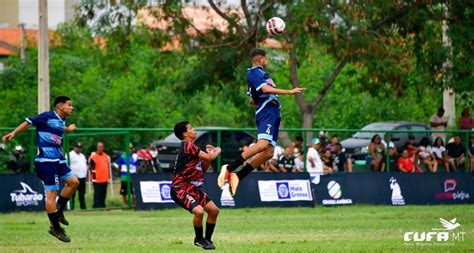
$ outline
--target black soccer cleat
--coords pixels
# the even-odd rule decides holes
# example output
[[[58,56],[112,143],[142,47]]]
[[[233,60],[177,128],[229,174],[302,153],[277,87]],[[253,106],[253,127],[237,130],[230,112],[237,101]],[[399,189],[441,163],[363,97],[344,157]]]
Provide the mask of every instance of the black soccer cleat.
[[[202,248],[206,250],[211,250],[215,249],[215,246],[210,242],[205,239],[204,238],[200,239],[195,238],[194,243],[194,245]]]
[[[58,221],[64,225],[69,225],[69,223],[66,219],[64,215],[63,211],[58,211]]]
[[[67,243],[71,241],[72,240],[68,237],[63,228],[60,227],[59,229],[53,229],[51,226],[48,232],[59,240]]]
[[[203,247],[203,249],[208,250],[214,250],[215,248],[215,247],[212,241],[205,239],[207,242],[207,246],[205,247]]]

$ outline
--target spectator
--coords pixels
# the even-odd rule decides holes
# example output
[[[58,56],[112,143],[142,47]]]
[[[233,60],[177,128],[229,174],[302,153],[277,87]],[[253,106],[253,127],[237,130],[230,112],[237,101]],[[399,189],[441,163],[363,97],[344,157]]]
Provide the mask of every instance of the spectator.
[[[433,153],[432,149],[429,144],[430,142],[431,141],[427,138],[429,137],[424,137],[420,140],[419,151],[419,157],[423,163],[427,166],[428,171],[432,172],[433,173],[437,172],[438,163],[437,162],[434,154]]]
[[[118,161],[118,165],[121,170],[121,182],[120,195],[122,195],[122,203],[124,207],[127,206],[128,202],[127,196],[128,190],[128,182],[130,179],[130,191],[132,198],[132,204],[134,208],[136,205],[136,201],[131,180],[131,175],[137,173],[137,169],[138,157],[137,152],[136,154],[132,142],[129,145],[130,154],[129,161],[129,174],[127,171],[126,155],[125,153],[121,155]]]
[[[414,135],[409,135],[408,140],[404,145],[403,148],[405,151],[406,149],[408,153],[408,157],[414,162],[415,166],[417,166],[419,158],[418,159],[419,153],[419,146],[416,142],[416,139]]]
[[[339,143],[334,144],[336,155],[335,159],[335,163],[337,171],[342,172],[352,172],[352,160],[347,156],[345,152],[343,152],[343,148],[341,144]]]
[[[323,168],[324,174],[332,173],[334,170],[334,160],[332,157],[332,155],[331,150],[327,149],[328,148],[323,148],[321,152],[322,156],[321,161],[322,159],[323,164]]]
[[[389,151],[384,155],[386,156],[388,154],[389,156],[389,160],[390,170],[395,171],[397,171],[398,170],[397,161],[398,152],[396,147],[394,143],[390,140],[389,136],[391,135],[385,133],[384,138],[382,141],[382,145],[386,148],[384,149]],[[385,158],[384,156],[383,160],[384,162],[386,161],[386,157]]]
[[[312,146],[308,150],[307,156],[306,163],[307,172],[311,174],[323,174],[324,171],[323,164],[319,155],[318,149],[319,151],[320,147],[320,142],[318,138],[313,138],[312,141]]]
[[[385,148],[383,144],[381,142],[381,137],[377,134],[372,137],[372,138],[368,148],[369,152],[369,163],[372,170],[373,171],[377,171],[384,172],[385,170],[385,164],[383,160],[383,159],[385,152]]]
[[[474,172],[474,134],[471,134],[470,139],[469,149],[470,165],[470,171],[471,173]]]
[[[271,171],[278,172],[287,172],[285,171],[281,171],[278,164],[279,163],[279,159],[282,157],[284,152],[282,147],[278,145],[274,147],[274,154],[272,158],[267,162],[269,162],[268,167],[269,167]]]
[[[68,157],[71,170],[75,174],[79,181],[79,186],[77,191],[78,193],[79,204],[81,209],[86,209],[85,198],[86,186],[86,180],[88,168],[86,156],[81,152],[82,148],[82,144],[78,142],[74,145],[73,150],[70,151]],[[71,199],[75,199],[76,192],[74,192]]]
[[[326,131],[320,131],[319,134],[320,147],[322,148],[326,148],[326,147],[328,143],[328,132]]]
[[[437,113],[433,115],[432,116],[430,120],[430,125],[432,129],[433,130],[442,131],[446,130],[448,119],[445,117],[443,117],[445,111],[442,107],[440,108],[439,108]],[[446,140],[446,133],[434,132],[432,135],[432,139],[436,139],[436,137],[441,137],[444,143]]]
[[[447,145],[446,148],[448,156],[449,165],[447,171],[448,172],[452,171],[450,170],[456,171],[464,165],[465,161],[465,148],[459,135],[454,136],[454,142]]]
[[[402,156],[398,158],[398,163],[397,161],[399,171],[402,172],[407,173],[422,172],[420,169],[415,167],[413,160],[409,158],[407,150],[403,150],[402,155]]]
[[[11,170],[15,173],[29,173],[30,169],[30,165],[29,161],[25,158],[23,147],[20,145],[16,145],[15,148],[13,155],[12,154],[7,164],[7,168]]]
[[[334,159],[336,155],[336,150],[335,150],[336,148],[335,147],[338,142],[339,144],[339,140],[337,135],[332,135],[330,142],[326,147],[326,148],[330,150],[333,157]]]
[[[291,146],[287,146],[284,151],[284,153],[279,160],[278,163],[279,170],[282,172],[294,172],[292,173],[298,172],[302,172],[304,171],[296,167],[294,158],[292,152],[292,148]]]
[[[111,164],[110,162],[110,158],[104,151],[104,147],[105,147],[103,142],[97,142],[96,152],[92,153],[89,159],[89,165],[90,173],[92,180],[94,188],[94,201],[93,208],[105,208],[106,206],[105,201],[107,193],[107,188],[110,177],[110,168]]]
[[[295,140],[293,144],[294,150],[294,155],[295,159],[299,157],[303,154],[303,138],[300,136],[296,136]]]
[[[449,170],[449,161],[447,155],[446,149],[444,145],[444,143],[441,137],[437,137],[434,142],[434,144],[432,147],[432,151],[438,164],[443,164],[447,173]]]
[[[459,122],[461,131],[462,130],[470,130],[474,128],[474,117],[473,119],[470,115],[470,113],[468,108],[464,108]]]

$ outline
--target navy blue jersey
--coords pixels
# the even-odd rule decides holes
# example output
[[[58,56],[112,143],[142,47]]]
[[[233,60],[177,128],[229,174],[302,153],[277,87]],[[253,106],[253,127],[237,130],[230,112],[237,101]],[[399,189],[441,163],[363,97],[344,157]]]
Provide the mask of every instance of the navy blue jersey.
[[[257,115],[267,104],[273,100],[279,101],[278,95],[270,94],[265,94],[262,90],[263,85],[268,85],[275,88],[276,86],[270,76],[265,72],[261,66],[257,66],[247,70],[248,91],[247,94],[253,99],[257,106],[256,111]]]
[[[63,155],[61,146],[65,127],[65,122],[57,113],[52,111],[42,113],[35,117],[29,117],[25,120],[30,124],[36,127],[36,138],[38,150],[35,162],[45,162],[66,161]]]

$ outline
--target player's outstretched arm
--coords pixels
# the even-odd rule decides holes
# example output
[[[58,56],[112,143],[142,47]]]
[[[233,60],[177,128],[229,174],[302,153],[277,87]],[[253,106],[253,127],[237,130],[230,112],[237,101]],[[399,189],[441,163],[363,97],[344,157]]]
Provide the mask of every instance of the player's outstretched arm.
[[[206,162],[210,162],[214,160],[221,152],[221,148],[217,147],[214,147],[210,145],[207,145],[206,148],[207,153],[202,151],[199,152],[199,158],[204,161]]]
[[[4,136],[3,135],[2,141],[5,143],[9,142],[11,140],[18,134],[28,129],[30,124],[26,121],[22,123],[17,127],[17,128],[8,134]]]
[[[66,127],[65,126],[65,131],[68,132],[72,132],[77,128],[75,124],[72,124],[70,125]]]
[[[294,88],[290,90],[274,88],[269,85],[263,85],[262,89],[263,93],[270,94],[280,95],[287,94],[296,94],[300,93],[305,90],[305,88],[299,87]]]

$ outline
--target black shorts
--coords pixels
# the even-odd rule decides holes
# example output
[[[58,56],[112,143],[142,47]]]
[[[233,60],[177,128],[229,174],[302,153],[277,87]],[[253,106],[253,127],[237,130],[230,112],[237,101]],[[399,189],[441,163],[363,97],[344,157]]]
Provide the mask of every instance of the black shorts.
[[[127,183],[128,185],[127,181],[121,181],[121,185],[120,192],[121,195],[127,195],[127,186],[128,188]],[[132,182],[130,182],[131,192],[131,194],[134,194],[133,186]]]
[[[185,209],[192,213],[192,211],[196,206],[200,205],[203,207],[212,200],[208,197],[206,193],[202,191],[200,187],[190,186],[192,187],[186,187],[178,189],[172,188],[171,191],[171,196],[174,201],[179,205]]]

